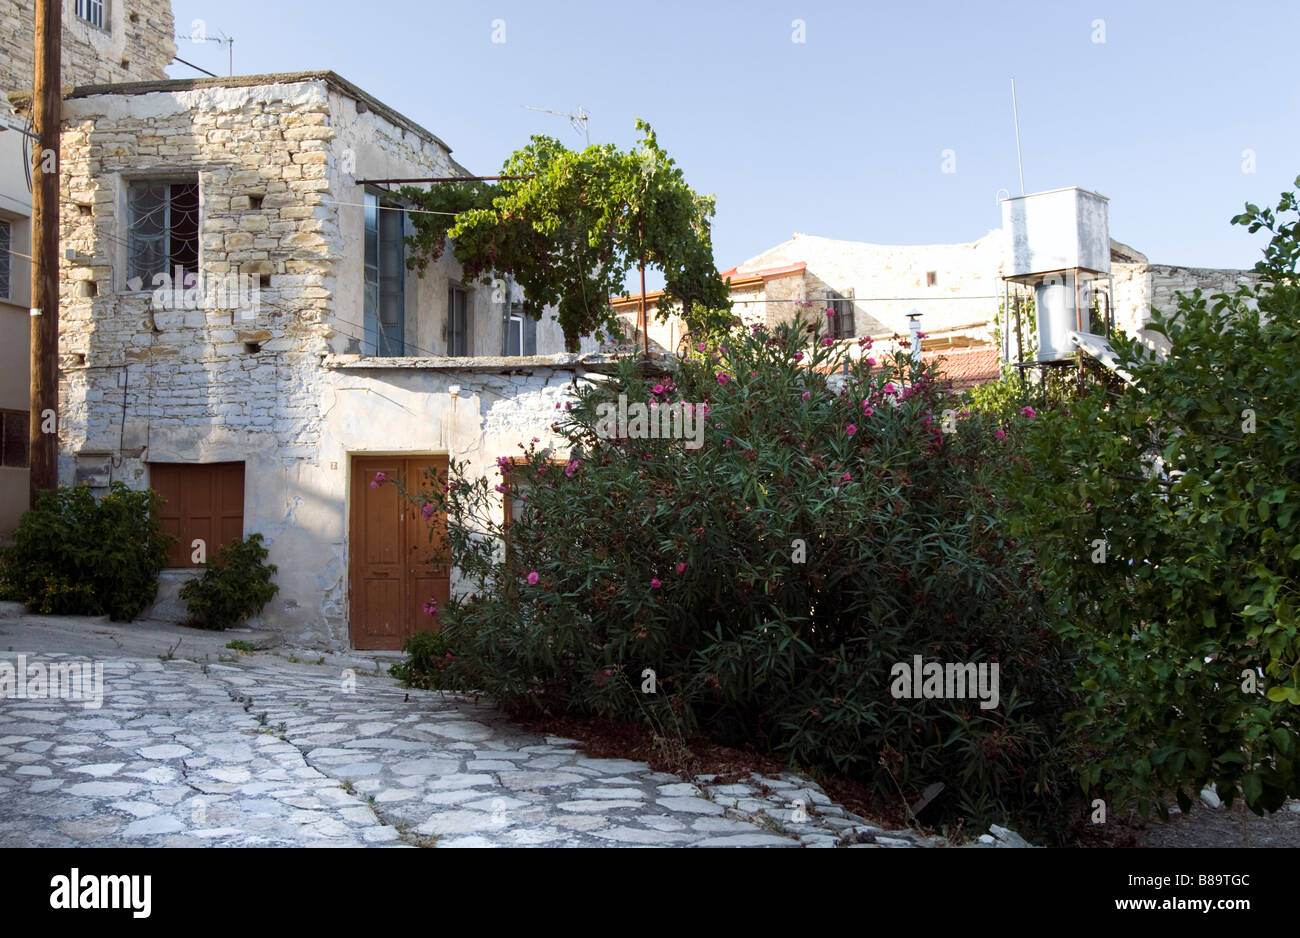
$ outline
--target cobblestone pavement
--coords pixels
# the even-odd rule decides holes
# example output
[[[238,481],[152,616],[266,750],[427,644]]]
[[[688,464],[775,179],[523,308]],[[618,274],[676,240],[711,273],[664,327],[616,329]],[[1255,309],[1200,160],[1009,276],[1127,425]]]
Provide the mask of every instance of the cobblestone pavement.
[[[303,846],[613,846],[625,845],[823,847],[844,846],[904,847],[934,844],[911,831],[883,831],[835,806],[816,784],[789,774],[732,785],[684,781],[635,761],[587,758],[575,741],[524,733],[489,705],[434,692],[408,691],[375,672],[292,666],[276,655],[252,655],[223,663],[136,657],[93,659],[103,664],[103,703],[98,709],[70,699],[0,699],[0,846]],[[54,652],[28,656],[27,666],[85,661],[82,656]],[[16,673],[18,654],[0,651],[0,674],[8,661]]]

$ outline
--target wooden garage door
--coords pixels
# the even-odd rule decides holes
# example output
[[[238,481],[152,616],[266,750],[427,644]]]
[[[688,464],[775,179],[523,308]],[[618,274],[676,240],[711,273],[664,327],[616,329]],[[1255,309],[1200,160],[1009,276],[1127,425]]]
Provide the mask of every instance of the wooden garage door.
[[[426,522],[419,507],[403,498],[392,483],[370,486],[381,471],[386,479],[401,478],[411,492],[432,484],[432,479],[445,480],[448,465],[446,456],[354,456],[351,469],[349,543],[349,618],[352,646],[357,649],[401,649],[407,637],[418,631],[437,630],[437,616],[424,612],[425,603],[432,597],[440,608],[450,596],[450,572],[430,537],[430,522]],[[431,518],[435,539],[446,529],[443,517]]]
[[[203,539],[208,560],[215,559],[218,546],[243,538],[244,484],[244,462],[226,462],[202,464],[149,463],[150,485],[164,500],[159,511],[164,531],[178,538],[168,554],[167,567],[193,567],[193,541]]]

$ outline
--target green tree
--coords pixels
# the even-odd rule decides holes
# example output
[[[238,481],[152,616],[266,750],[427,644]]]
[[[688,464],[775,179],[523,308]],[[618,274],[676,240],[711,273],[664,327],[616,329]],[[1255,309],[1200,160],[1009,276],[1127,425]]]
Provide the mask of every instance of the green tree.
[[[1099,389],[1040,414],[1024,437],[1025,457],[1007,477],[1019,507],[1013,531],[1034,545],[1042,581],[1053,596],[1060,630],[1087,661],[1077,680],[1085,702],[1071,720],[1089,747],[1079,767],[1084,786],[1099,786],[1116,801],[1163,812],[1171,795],[1186,810],[1199,789],[1212,781],[1227,802],[1239,791],[1255,813],[1278,809],[1287,796],[1300,794],[1300,755],[1297,751],[1300,547],[1294,531],[1300,504],[1300,345],[1296,197],[1284,192],[1275,211],[1250,205],[1232,222],[1273,235],[1256,269],[1260,283],[1206,298],[1199,290],[1178,299],[1178,310],[1167,317],[1156,313],[1149,330],[1166,338],[1171,348],[1162,358],[1135,341],[1122,342],[1117,351],[1140,386]]]
[[[537,136],[506,160],[500,184],[466,183],[436,185],[427,190],[406,186],[398,193],[425,211],[412,214],[416,234],[407,241],[414,249],[410,265],[419,270],[442,254],[449,237],[467,278],[490,281],[492,274],[510,274],[524,290],[526,312],[539,319],[544,308],[555,305],[568,349],[577,350],[579,337],[602,330],[619,330],[607,297],[623,293],[629,272],[641,264],[663,271],[666,294],[676,301],[691,328],[715,328],[730,299],[713,261],[710,228],[715,198],[697,195],[686,183],[682,171],[660,146],[650,125],[637,120],[642,140],[637,149],[622,152],[608,143],[573,152],[551,137]],[[666,318],[669,304],[663,303],[658,314]]]

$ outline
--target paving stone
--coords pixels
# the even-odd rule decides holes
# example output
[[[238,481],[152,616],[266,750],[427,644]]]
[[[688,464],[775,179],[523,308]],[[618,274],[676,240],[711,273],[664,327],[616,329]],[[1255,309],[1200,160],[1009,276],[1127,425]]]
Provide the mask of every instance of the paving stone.
[[[692,814],[715,814],[720,815],[725,812],[723,806],[707,800],[701,797],[664,797],[656,800],[657,804],[671,811]]]
[[[124,831],[124,836],[135,837],[171,833],[177,832],[184,829],[184,825],[177,819],[168,815],[160,815],[139,820],[128,825]]]
[[[754,833],[715,837],[697,842],[694,846],[703,847],[799,847],[798,841],[772,834]]]

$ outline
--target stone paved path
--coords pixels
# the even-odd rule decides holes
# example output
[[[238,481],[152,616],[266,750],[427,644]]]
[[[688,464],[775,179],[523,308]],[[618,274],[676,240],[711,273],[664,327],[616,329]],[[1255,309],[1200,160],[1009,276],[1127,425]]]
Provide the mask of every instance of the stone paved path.
[[[104,657],[104,705],[94,710],[72,700],[0,699],[0,846],[391,845],[448,846],[842,846],[909,847],[930,843],[911,831],[882,831],[836,807],[815,784],[791,775],[727,785],[683,781],[635,761],[588,758],[573,740],[527,735],[488,705],[432,692],[407,691],[379,674],[293,666],[273,655],[253,655],[228,662]],[[53,652],[38,658],[45,663],[85,659]],[[0,653],[0,662],[18,659],[13,651]]]

